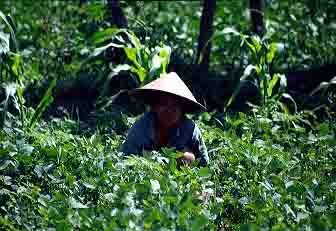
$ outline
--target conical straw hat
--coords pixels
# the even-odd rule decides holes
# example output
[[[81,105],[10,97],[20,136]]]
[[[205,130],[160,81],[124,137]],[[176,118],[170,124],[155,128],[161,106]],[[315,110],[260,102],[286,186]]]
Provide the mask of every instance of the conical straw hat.
[[[157,79],[140,88],[129,91],[129,96],[141,97],[146,103],[151,102],[153,98],[159,94],[171,94],[180,98],[183,102],[183,110],[187,113],[193,113],[205,110],[207,109],[197,101],[189,89],[185,84],[175,72],[171,72],[167,74],[161,74],[160,78]]]

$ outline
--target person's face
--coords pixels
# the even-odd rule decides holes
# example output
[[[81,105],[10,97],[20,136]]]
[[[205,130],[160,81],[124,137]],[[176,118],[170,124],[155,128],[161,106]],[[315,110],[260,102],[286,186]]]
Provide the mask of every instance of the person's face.
[[[157,102],[153,105],[152,106],[152,111],[154,111],[157,115],[159,124],[162,126],[169,127],[174,126],[179,120],[182,116],[182,111],[180,102],[175,97],[167,95],[163,96],[160,96]]]

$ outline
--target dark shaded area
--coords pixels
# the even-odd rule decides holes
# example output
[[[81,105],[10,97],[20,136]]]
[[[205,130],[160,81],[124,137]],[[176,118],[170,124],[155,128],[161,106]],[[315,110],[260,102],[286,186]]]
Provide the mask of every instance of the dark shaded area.
[[[107,20],[112,24],[110,25],[114,25],[120,28],[126,28],[128,27],[128,23],[127,19],[123,13],[118,1],[119,0],[108,0],[107,2],[107,6],[110,11],[110,16]]]
[[[130,74],[131,73],[124,72],[114,76],[109,82],[105,79],[98,81],[94,75],[89,75],[84,73],[79,75],[77,78],[68,80],[59,80],[56,87],[53,92],[54,102],[48,107],[44,113],[44,118],[47,119],[51,117],[62,117],[67,116],[73,119],[85,121],[90,119],[92,113],[96,112],[102,107],[106,106],[106,102],[114,96],[111,108],[119,109],[117,111],[128,111],[132,113],[139,113],[138,108],[131,100],[125,92],[118,94],[121,89],[132,89],[136,86],[134,80]],[[38,86],[34,83],[28,86],[25,92],[25,98],[28,106],[36,108],[49,84],[49,81],[45,81]]]
[[[291,70],[283,72],[286,75],[287,79],[287,88],[289,92],[289,93],[296,94],[308,94],[312,91],[322,82],[329,82],[335,75],[336,77],[336,64],[327,64],[322,66],[316,67],[312,67],[311,69],[307,70]]]
[[[299,110],[308,109],[313,109],[321,105],[329,106],[332,111],[336,112],[336,104],[330,99],[328,95],[322,95],[323,90],[317,91],[316,94],[310,94],[323,82],[329,82],[332,78],[336,76],[336,64],[328,64],[318,67],[314,67],[309,70],[291,70],[284,73],[287,78],[287,90],[290,95],[296,100]],[[331,85],[328,91],[331,92],[336,93],[336,89],[335,85]],[[316,112],[320,119],[322,120],[323,108]]]
[[[265,29],[263,21],[263,13],[264,1],[262,0],[250,0],[249,2],[250,8],[250,12],[252,28],[252,31],[260,36],[263,36]]]
[[[44,114],[45,119],[52,116],[60,117],[66,115],[70,115],[70,117],[84,121],[90,119],[90,114],[94,113],[100,108],[105,107],[106,101],[111,101],[107,110],[128,112],[134,114],[142,113],[144,109],[142,106],[136,103],[128,96],[126,91],[120,92],[122,90],[132,89],[138,86],[131,73],[123,72],[113,77],[111,80],[96,80],[95,77],[83,74],[76,79],[59,81],[54,92],[54,101]],[[210,73],[206,76],[201,89],[199,84],[195,79],[199,75],[200,65],[170,64],[169,71],[176,71],[194,93],[197,100],[206,106],[209,111],[216,110],[220,112],[223,110],[224,104],[232,94],[236,83],[232,80],[240,76],[242,70],[227,67],[227,74]],[[312,96],[308,96],[322,81],[327,82],[336,75],[336,64],[330,64],[324,66],[312,68],[311,70],[287,71],[282,72],[287,76],[288,86],[288,91],[297,102],[299,109],[311,109],[323,103],[330,103],[327,96],[322,96],[318,93]],[[234,111],[245,111],[250,110],[246,104],[247,101],[257,104],[261,101],[260,91],[251,83],[242,84],[241,90],[234,102],[228,109]],[[32,85],[27,88],[25,97],[30,106],[36,107],[48,85],[48,80],[41,87],[37,88]],[[100,98],[101,94],[107,86],[106,95]],[[102,101],[98,99],[106,99]]]
[[[210,39],[213,34],[213,26],[214,16],[216,8],[216,0],[205,0],[207,1],[203,1],[203,7],[200,25],[200,30],[198,40],[198,44],[196,57],[196,61],[199,62],[201,58],[200,66],[201,64],[201,70],[202,74],[207,74],[209,68],[209,64],[211,47],[211,42],[209,42]]]

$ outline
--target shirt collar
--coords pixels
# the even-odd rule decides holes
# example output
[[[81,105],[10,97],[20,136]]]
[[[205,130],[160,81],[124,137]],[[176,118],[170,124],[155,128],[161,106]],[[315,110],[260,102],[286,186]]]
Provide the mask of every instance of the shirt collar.
[[[156,119],[156,114],[153,112],[149,112],[150,119],[151,123],[150,121],[150,126],[149,131],[150,129],[150,133],[149,135],[151,140],[154,141],[155,139],[155,125],[157,118]],[[181,135],[181,131],[179,130],[181,130],[180,125],[181,121],[180,121],[176,128],[172,129],[170,136],[171,135],[177,137],[179,137]]]

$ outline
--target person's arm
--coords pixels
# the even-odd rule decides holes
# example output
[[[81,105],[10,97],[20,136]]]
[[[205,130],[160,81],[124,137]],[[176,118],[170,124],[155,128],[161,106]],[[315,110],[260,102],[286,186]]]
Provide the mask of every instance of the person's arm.
[[[126,156],[132,154],[142,154],[143,148],[143,144],[142,140],[143,140],[144,133],[143,129],[141,125],[141,121],[137,121],[129,130],[128,133],[127,138],[122,146],[121,150]]]
[[[195,158],[200,160],[200,165],[203,166],[207,166],[209,163],[209,159],[207,149],[205,144],[200,130],[196,123],[195,125],[192,139],[193,145],[193,150],[192,150],[195,157]]]

